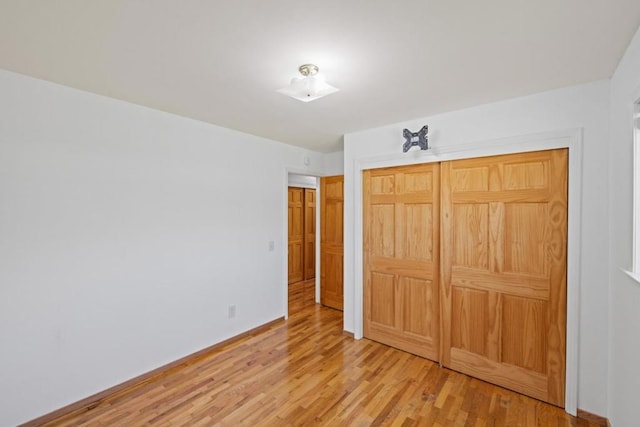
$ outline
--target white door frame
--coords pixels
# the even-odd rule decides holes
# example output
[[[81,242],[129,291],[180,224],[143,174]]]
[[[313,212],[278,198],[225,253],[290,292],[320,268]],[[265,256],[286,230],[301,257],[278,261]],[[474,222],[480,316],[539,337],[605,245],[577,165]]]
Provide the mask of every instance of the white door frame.
[[[581,257],[581,220],[582,170],[583,166],[582,149],[583,129],[579,128],[538,134],[443,147],[435,147],[426,152],[401,153],[390,155],[356,159],[353,168],[354,224],[354,335],[356,339],[363,338],[363,243],[362,222],[363,218],[362,203],[362,171],[368,169],[446,161],[452,160],[564,148],[569,148],[568,173],[568,231],[567,254],[567,307],[565,401],[565,411],[575,416],[577,412],[578,378],[578,357],[579,313]]]

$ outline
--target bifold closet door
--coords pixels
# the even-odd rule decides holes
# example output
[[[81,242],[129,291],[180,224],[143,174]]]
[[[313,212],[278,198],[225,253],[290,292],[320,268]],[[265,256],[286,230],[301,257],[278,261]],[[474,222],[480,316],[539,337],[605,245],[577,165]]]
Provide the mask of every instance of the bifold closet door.
[[[364,333],[366,337],[433,360],[437,360],[439,347],[438,339],[439,333],[438,287],[439,267],[439,164],[422,164],[418,165],[363,171],[364,281]]]
[[[567,149],[452,161],[442,163],[442,231],[441,236],[442,258],[441,292],[442,346],[441,363],[449,368],[560,406],[564,406],[565,374],[567,216]]]
[[[304,231],[303,227],[304,221],[304,212],[303,208],[304,188],[290,187],[288,189],[288,284],[295,283],[304,279],[304,261],[303,257],[304,247]]]
[[[315,278],[316,262],[315,263],[316,253],[316,190],[306,188],[304,191],[304,270],[304,280],[309,280]]]

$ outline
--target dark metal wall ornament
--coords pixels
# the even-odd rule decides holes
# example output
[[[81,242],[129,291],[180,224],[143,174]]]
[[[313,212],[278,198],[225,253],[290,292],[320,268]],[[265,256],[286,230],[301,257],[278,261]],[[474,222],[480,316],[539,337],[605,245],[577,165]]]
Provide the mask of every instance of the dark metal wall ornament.
[[[403,129],[403,135],[406,140],[403,145],[403,153],[409,151],[412,147],[417,146],[422,150],[429,150],[428,141],[428,126],[424,125],[418,132],[412,132],[407,129]]]

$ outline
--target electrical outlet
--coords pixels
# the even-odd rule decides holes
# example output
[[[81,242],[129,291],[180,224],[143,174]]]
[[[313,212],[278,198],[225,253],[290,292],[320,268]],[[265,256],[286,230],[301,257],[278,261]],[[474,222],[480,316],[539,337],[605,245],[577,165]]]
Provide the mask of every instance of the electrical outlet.
[[[231,319],[235,317],[236,315],[236,306],[234,305],[229,305],[228,310],[228,318]]]

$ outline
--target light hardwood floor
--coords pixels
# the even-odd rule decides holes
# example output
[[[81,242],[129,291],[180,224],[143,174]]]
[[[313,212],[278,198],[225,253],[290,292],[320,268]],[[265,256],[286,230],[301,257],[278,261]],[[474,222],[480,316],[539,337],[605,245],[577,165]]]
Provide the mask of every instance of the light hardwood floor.
[[[344,426],[392,425],[397,426],[597,426],[568,415],[561,409],[443,368],[430,361],[367,339],[356,340],[342,332],[342,312],[314,305],[300,310],[286,321],[277,322],[264,330],[218,348],[209,355],[131,391],[102,401],[92,409],[55,422],[48,425],[169,426],[305,426],[309,425]]]
[[[304,309],[315,305],[315,279],[311,279],[306,281],[302,281],[288,285],[288,294],[289,314],[290,316]]]

